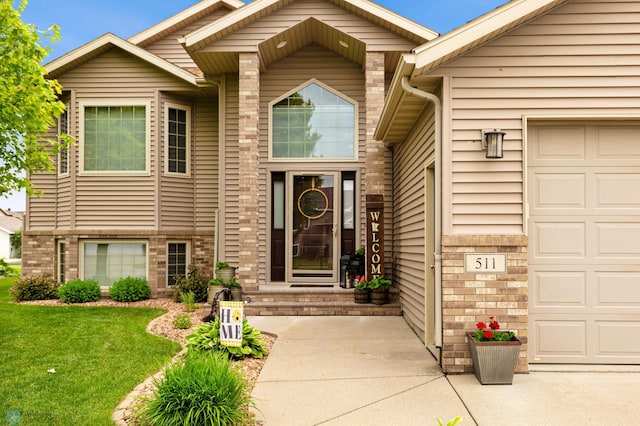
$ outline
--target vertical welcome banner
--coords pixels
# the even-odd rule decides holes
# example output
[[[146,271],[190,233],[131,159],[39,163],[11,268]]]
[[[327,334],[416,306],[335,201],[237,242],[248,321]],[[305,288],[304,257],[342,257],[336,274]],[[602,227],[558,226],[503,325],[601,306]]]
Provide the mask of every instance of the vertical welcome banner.
[[[233,346],[238,347],[242,346],[243,324],[243,314],[244,302],[220,301],[220,342],[222,346]]]
[[[383,242],[384,228],[384,202],[383,195],[371,194],[366,194],[367,239],[367,269],[366,274],[368,280],[379,277],[384,276],[384,246]]]

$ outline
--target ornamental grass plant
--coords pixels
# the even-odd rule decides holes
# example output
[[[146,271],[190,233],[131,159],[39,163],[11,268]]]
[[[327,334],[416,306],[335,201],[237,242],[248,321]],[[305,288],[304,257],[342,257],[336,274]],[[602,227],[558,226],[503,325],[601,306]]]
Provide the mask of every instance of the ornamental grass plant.
[[[154,381],[155,389],[151,397],[144,401],[135,418],[142,425],[175,426],[189,425],[220,426],[243,424],[249,419],[250,415],[248,408],[253,405],[251,398],[245,391],[246,382],[242,375],[233,368],[231,362],[222,353],[190,353],[184,360],[166,369],[163,378]]]

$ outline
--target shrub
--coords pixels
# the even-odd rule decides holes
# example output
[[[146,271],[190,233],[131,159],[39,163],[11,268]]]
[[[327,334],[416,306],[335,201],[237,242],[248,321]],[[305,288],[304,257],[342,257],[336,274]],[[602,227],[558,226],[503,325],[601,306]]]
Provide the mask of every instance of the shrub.
[[[13,269],[4,259],[0,259],[0,276],[6,276],[14,274],[14,270]]]
[[[247,320],[243,320],[243,330],[242,347],[222,346],[220,342],[220,320],[217,318],[212,322],[200,325],[192,335],[186,336],[188,352],[203,352],[212,351],[225,353],[231,359],[242,359],[248,356],[255,358],[261,358],[268,353],[260,336],[260,330],[249,325]]]
[[[188,329],[192,326],[192,322],[189,316],[185,314],[181,314],[181,315],[176,316],[173,321],[173,326],[177,329]]]
[[[208,282],[209,280],[201,270],[194,266],[189,266],[187,274],[178,278],[176,284],[175,300],[180,301],[181,295],[191,292],[194,294],[196,302],[204,302],[207,298]]]
[[[33,276],[25,277],[19,280],[15,281],[9,291],[15,301],[25,301],[38,300],[57,299],[60,285],[54,278],[48,275],[41,275],[39,276]]]
[[[143,278],[127,277],[115,282],[110,289],[110,295],[113,300],[121,302],[133,302],[151,298],[151,293],[150,288],[147,280]]]
[[[246,381],[222,355],[216,354],[212,356],[187,356],[184,362],[173,365],[166,370],[164,376],[153,382],[156,388],[151,397],[144,401],[136,416],[140,423],[165,426],[174,425],[212,425],[216,426],[246,424],[250,415],[247,407],[253,404],[250,397],[245,391]]]
[[[92,280],[73,280],[62,285],[59,290],[59,296],[62,301],[66,303],[80,303],[91,302],[99,300],[101,293],[99,282]]]
[[[184,306],[186,312],[193,312],[196,310],[195,301],[195,296],[193,292],[189,292],[187,293],[183,293],[180,295],[180,299]]]

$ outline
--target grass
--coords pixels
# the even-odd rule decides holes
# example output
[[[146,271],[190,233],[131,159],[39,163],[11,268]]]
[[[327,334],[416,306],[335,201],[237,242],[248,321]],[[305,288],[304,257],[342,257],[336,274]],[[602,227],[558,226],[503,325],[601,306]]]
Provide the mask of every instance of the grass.
[[[162,314],[165,310],[150,308],[136,308],[18,305],[11,303],[8,291],[14,278],[0,279],[0,396],[0,421],[5,420],[6,413],[18,411],[21,417],[19,425],[112,425],[111,414],[124,397],[139,383],[165,365],[179,349],[178,343],[147,333],[145,329],[150,320]],[[55,373],[48,373],[49,369],[55,369]]]

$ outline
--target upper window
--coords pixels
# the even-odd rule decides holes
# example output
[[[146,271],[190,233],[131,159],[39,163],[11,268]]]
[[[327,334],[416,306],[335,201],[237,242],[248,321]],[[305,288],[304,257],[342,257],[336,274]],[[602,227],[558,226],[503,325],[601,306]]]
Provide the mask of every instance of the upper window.
[[[92,172],[105,173],[114,172],[144,174],[148,174],[148,146],[147,115],[148,105],[140,105],[136,104],[116,106],[83,105],[81,121],[83,125],[81,149],[81,163],[83,172]]]
[[[356,107],[355,102],[337,94],[317,82],[312,82],[290,94],[286,97],[273,103],[271,107],[271,159],[318,159],[322,160],[343,159],[356,159]]]
[[[165,161],[166,173],[170,174],[189,175],[189,166],[190,152],[189,147],[190,108],[185,106],[178,106],[168,105],[165,110],[166,122],[165,138],[166,144],[166,163]]]
[[[69,156],[68,147],[63,147],[65,148],[61,148],[58,154],[58,174],[61,176],[65,176],[69,174]],[[63,113],[59,116],[58,121],[58,134],[69,134],[69,115],[68,113],[69,105],[67,104]]]

